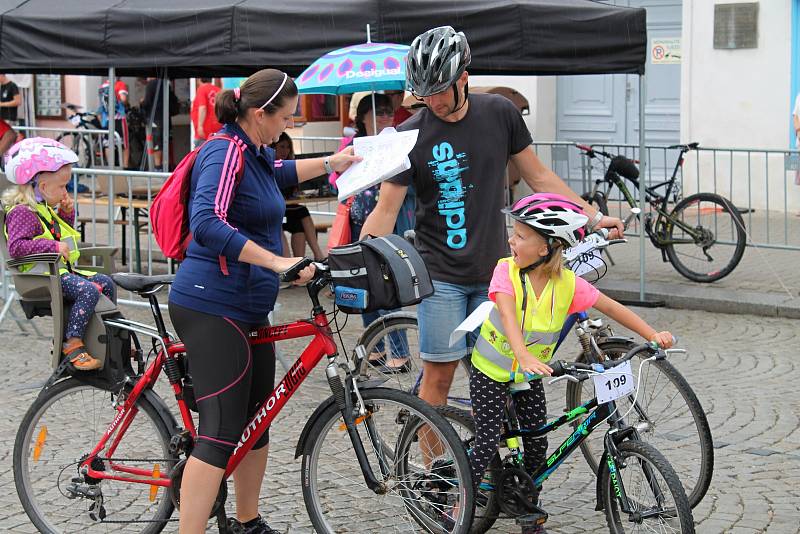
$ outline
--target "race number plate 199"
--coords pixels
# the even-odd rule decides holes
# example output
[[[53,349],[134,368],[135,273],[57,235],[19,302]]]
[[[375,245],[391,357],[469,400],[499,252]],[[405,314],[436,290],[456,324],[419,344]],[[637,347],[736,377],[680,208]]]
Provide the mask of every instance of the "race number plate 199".
[[[631,362],[628,361],[593,377],[594,386],[598,404],[606,403],[631,394],[635,389],[634,377],[632,371]]]

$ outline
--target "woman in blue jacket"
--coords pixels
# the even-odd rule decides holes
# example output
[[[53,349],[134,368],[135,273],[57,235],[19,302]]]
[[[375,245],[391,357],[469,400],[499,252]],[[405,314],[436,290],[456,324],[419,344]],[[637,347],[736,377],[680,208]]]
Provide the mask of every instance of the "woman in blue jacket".
[[[223,126],[220,132],[232,138],[239,148],[226,139],[210,139],[200,150],[192,172],[189,207],[190,229],[193,237],[170,293],[169,312],[176,330],[186,347],[199,410],[198,440],[185,468],[181,488],[180,533],[203,533],[228,460],[256,406],[274,388],[275,362],[274,349],[270,344],[251,348],[246,333],[267,323],[267,315],[274,307],[278,290],[278,274],[302,259],[282,257],[281,230],[286,206],[280,189],[329,172],[346,170],[355,158],[350,148],[328,157],[276,163],[273,149],[267,148],[292,124],[298,98],[297,86],[284,72],[268,68],[252,75],[239,88],[218,93],[214,111]],[[258,497],[267,462],[268,432],[243,459],[234,473],[237,521],[248,534],[273,533],[258,513]],[[313,266],[301,272],[301,282],[311,279]],[[240,166],[245,166],[241,183],[235,183]]]

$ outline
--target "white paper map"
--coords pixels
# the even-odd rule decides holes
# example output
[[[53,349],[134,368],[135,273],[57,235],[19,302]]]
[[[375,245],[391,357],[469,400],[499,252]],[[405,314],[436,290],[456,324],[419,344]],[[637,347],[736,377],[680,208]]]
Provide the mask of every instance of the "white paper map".
[[[410,168],[410,162],[407,156],[417,142],[418,130],[399,132],[390,127],[385,129],[378,136],[355,137],[353,144],[355,154],[365,159],[354,164],[346,171],[340,175],[336,183],[338,190],[338,199],[341,201]]]

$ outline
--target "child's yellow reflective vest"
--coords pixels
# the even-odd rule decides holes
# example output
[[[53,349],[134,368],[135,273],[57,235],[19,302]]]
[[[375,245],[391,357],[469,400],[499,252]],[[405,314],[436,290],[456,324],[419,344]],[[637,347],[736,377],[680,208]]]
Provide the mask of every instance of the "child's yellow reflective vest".
[[[70,265],[75,265],[80,257],[80,253],[78,249],[78,244],[80,240],[80,233],[58,216],[49,206],[44,203],[37,203],[36,210],[42,225],[43,232],[32,239],[46,239],[55,240],[50,227],[57,227],[60,234],[60,241],[66,243],[70,249],[69,258]],[[37,272],[40,268],[42,272],[46,272],[46,267],[42,264],[31,263],[23,265],[18,268],[20,272]],[[70,272],[62,256],[59,260],[59,274]],[[86,271],[82,271],[73,268],[72,272],[85,276],[92,276],[97,273]],[[19,205],[9,208],[7,212],[13,211]],[[3,228],[6,238],[8,238],[7,228]]]
[[[545,362],[550,360],[568,314],[575,290],[575,274],[567,269],[562,269],[560,278],[551,278],[537,300],[529,279],[525,277],[528,298],[525,323],[522,327],[523,338],[530,354]],[[514,356],[503,327],[499,311],[495,306],[481,327],[480,334],[472,354],[472,365],[494,380],[500,382],[509,382],[513,378],[516,383],[526,381],[522,372],[518,372],[519,364]],[[505,258],[499,261],[508,265],[510,279],[513,285],[515,296],[517,324],[521,324],[523,318],[522,301],[523,292],[519,269],[511,258]]]

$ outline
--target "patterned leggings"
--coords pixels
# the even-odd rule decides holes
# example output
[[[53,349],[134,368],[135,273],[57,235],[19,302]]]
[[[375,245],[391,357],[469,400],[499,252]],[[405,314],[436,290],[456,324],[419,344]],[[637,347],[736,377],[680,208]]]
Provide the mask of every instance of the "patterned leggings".
[[[101,291],[97,288],[96,284],[102,287],[102,294],[116,303],[115,285],[109,276],[101,274],[85,277],[70,273],[61,274],[62,291],[65,302],[72,305],[65,331],[65,339],[76,337],[82,339],[86,331],[90,319],[99,300]]]
[[[509,391],[509,383],[497,382],[473,366],[470,376],[470,392],[476,429],[475,441],[469,455],[474,483],[478,485],[487,467],[497,451],[502,428],[504,409]],[[538,428],[546,423],[546,399],[541,379],[530,382],[531,389],[514,393],[514,403],[516,414],[522,428]],[[525,469],[530,474],[545,460],[547,449],[547,438],[523,437]]]

